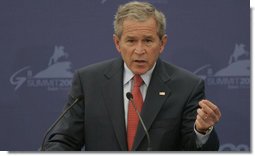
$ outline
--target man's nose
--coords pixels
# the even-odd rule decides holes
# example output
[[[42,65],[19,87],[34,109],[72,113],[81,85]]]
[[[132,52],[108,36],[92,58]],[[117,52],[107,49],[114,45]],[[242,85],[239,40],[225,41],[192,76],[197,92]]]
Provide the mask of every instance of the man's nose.
[[[138,43],[135,48],[135,51],[134,52],[138,54],[142,54],[145,53],[145,49],[143,43],[139,42]]]

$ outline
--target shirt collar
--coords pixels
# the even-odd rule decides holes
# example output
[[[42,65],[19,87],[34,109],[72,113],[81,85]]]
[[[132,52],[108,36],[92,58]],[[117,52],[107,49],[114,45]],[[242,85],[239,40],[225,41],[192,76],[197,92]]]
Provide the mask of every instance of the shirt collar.
[[[124,63],[124,74],[123,81],[123,85],[127,84],[133,77],[134,76],[134,72],[133,74],[132,72],[127,66],[125,62]],[[146,86],[147,86],[149,85],[152,73],[156,65],[156,62],[151,69],[144,74],[141,75],[141,77],[143,80]]]

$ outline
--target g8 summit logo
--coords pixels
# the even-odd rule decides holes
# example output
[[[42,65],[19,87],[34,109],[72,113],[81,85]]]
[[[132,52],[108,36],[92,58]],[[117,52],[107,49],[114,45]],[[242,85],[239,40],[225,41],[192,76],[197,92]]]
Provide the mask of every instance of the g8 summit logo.
[[[67,59],[69,54],[65,52],[63,46],[55,46],[53,52],[52,56],[49,58],[48,65],[46,64],[47,68],[43,70],[38,72],[34,75],[33,76],[33,71],[32,71],[30,66],[25,66],[18,70],[11,76],[9,80],[11,84],[15,86],[15,91],[19,89],[22,86],[38,88],[39,87],[46,87],[48,90],[53,91],[61,89],[68,89],[71,85],[72,78],[73,74],[71,71],[71,62],[67,61],[62,61]]]
[[[228,65],[214,73],[213,70],[212,66],[209,64],[203,66],[195,71],[194,73],[205,79],[206,84],[210,86],[219,85],[225,86],[229,88],[230,89],[249,88],[250,86],[250,65],[249,52],[245,50],[245,45],[243,44],[236,44],[234,48],[233,52],[230,56],[227,63]]]

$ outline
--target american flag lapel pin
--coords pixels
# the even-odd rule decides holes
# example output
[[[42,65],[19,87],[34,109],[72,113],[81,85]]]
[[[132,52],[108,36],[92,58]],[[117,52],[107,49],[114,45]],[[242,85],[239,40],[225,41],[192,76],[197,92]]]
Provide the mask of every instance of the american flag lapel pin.
[[[165,96],[166,94],[166,93],[162,91],[160,92],[159,93],[160,96]]]

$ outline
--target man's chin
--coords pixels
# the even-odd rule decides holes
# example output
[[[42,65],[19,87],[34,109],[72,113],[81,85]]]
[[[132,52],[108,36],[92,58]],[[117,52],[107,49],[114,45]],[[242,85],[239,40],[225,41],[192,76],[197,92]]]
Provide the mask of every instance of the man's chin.
[[[144,74],[149,70],[146,68],[137,68],[131,71],[135,74],[141,75]]]

